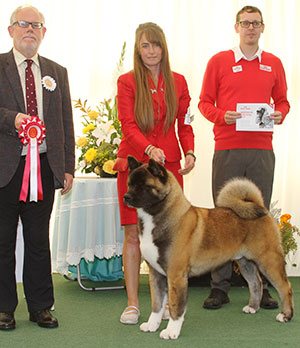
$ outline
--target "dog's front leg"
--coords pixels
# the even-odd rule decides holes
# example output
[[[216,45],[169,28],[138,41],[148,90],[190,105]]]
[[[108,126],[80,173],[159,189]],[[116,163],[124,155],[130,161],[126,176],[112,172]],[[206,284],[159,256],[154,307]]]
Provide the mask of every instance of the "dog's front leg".
[[[159,273],[155,270],[149,265],[149,277],[151,297],[152,307],[152,311],[149,317],[148,321],[140,325],[140,330],[146,332],[155,332],[159,328],[165,308],[167,300],[167,277]]]
[[[180,336],[181,328],[183,323],[186,310],[187,301],[188,283],[188,279],[186,273],[176,272],[178,274],[168,275],[168,288],[169,300],[170,318],[166,329],[161,331],[160,337],[164,339],[176,339]]]

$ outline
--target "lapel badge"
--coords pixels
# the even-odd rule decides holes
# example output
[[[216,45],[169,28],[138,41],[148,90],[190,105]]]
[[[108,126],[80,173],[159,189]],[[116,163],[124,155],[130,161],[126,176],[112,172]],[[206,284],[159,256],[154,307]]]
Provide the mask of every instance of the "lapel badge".
[[[52,92],[55,90],[56,86],[56,82],[53,77],[48,76],[44,76],[42,79],[42,84],[45,89]]]

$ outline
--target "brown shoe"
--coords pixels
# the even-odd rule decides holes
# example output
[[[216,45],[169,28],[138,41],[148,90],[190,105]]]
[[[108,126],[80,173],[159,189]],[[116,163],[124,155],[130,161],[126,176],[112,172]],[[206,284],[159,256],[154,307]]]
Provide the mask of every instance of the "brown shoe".
[[[41,327],[48,328],[54,328],[58,327],[58,322],[56,318],[54,318],[48,309],[30,313],[30,318],[29,316],[30,321],[35,322]]]
[[[3,330],[10,330],[15,329],[16,325],[14,317],[14,313],[12,312],[1,312],[0,315],[0,329]]]
[[[261,308],[268,309],[274,309],[278,308],[278,302],[273,298],[271,296],[268,290],[269,289],[263,289],[263,293],[260,305]]]
[[[209,297],[204,301],[203,308],[208,309],[219,309],[222,305],[230,302],[229,298],[225,292],[219,289],[215,288],[213,288],[210,293]]]

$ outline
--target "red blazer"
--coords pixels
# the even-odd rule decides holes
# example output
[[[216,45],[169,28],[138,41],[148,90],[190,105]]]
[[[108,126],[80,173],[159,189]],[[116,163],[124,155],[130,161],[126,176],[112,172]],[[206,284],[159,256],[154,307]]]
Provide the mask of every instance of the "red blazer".
[[[144,152],[147,146],[151,144],[163,150],[166,156],[166,161],[171,162],[175,162],[181,160],[181,152],[175,130],[175,124],[177,119],[177,129],[179,140],[184,154],[189,150],[194,150],[194,134],[191,126],[184,124],[185,117],[191,100],[185,79],[181,74],[173,73],[178,103],[178,109],[176,117],[167,134],[164,134],[164,123],[166,115],[166,106],[164,100],[164,82],[160,73],[158,84],[158,88],[156,89],[151,79],[149,79],[150,88],[152,93],[155,124],[153,130],[150,134],[144,135],[136,124],[134,116],[135,88],[134,73],[132,71],[119,77],[118,82],[117,104],[118,110],[118,117],[121,123],[123,136],[118,153],[118,157],[126,159],[129,154],[141,161],[145,162],[149,159]]]

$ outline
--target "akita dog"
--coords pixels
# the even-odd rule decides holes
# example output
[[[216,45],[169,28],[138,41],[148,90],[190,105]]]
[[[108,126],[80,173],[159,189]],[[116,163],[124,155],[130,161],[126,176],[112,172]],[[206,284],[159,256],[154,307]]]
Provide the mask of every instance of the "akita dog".
[[[177,339],[181,330],[187,305],[188,277],[203,274],[231,260],[237,260],[241,272],[248,283],[250,294],[249,304],[243,308],[243,312],[252,314],[258,312],[262,294],[262,283],[257,268],[264,274],[277,290],[280,296],[282,308],[276,319],[280,322],[290,321],[293,315],[293,297],[292,290],[285,271],[285,262],[279,229],[276,222],[265,207],[261,193],[255,184],[246,179],[237,178],[226,184],[220,192],[217,201],[217,207],[212,209],[199,208],[191,205],[184,195],[180,186],[173,174],[151,158],[148,164],[144,164],[129,156],[128,161],[129,166],[128,191],[124,197],[125,204],[137,208],[141,254],[149,265],[152,312],[148,320],[140,326],[141,331],[154,332],[159,328],[168,296],[170,316],[167,328],[160,333],[160,337],[166,339]]]

